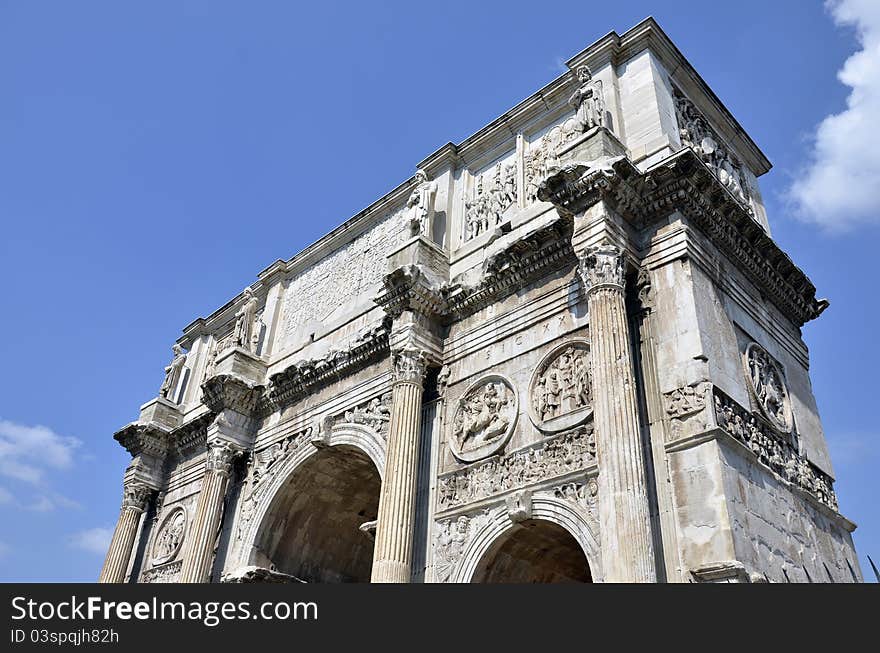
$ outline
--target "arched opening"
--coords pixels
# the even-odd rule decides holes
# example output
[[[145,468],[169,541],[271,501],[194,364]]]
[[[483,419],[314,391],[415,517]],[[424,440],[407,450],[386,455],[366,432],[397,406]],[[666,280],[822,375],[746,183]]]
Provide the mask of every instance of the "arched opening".
[[[360,526],[377,518],[381,480],[376,467],[367,455],[358,449],[347,445],[340,445],[319,450],[299,465],[275,496],[262,522],[255,546],[259,558],[256,562],[308,582],[370,582],[373,548],[372,533]]]
[[[471,579],[472,583],[566,583],[593,582],[588,561],[581,547],[572,535],[563,526],[541,519],[530,519],[507,531],[498,538],[481,558]]]

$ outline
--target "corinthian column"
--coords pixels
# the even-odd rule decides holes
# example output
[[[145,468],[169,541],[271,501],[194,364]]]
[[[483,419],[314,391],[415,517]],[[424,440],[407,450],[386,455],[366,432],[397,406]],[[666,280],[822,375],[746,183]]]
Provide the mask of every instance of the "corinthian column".
[[[209,582],[213,559],[229,478],[234,460],[243,450],[235,444],[220,438],[215,438],[209,442],[204,476],[192,528],[187,537],[187,547],[184,555],[180,576],[180,582],[191,583]]]
[[[427,361],[425,353],[416,349],[406,349],[395,353],[390,429],[387,444],[385,469],[380,495],[371,582],[406,583],[411,579],[412,555],[422,394]]]
[[[106,558],[98,579],[98,583],[122,583],[128,567],[141,516],[153,489],[144,484],[136,481],[129,481],[124,484],[124,496],[120,513],[112,538]]]
[[[629,332],[624,297],[624,268],[620,250],[612,245],[602,245],[587,250],[580,259],[579,272],[587,295],[591,342],[591,360],[594,395],[594,413],[599,469],[600,523],[603,563],[606,582],[656,582],[646,474],[640,435]]]

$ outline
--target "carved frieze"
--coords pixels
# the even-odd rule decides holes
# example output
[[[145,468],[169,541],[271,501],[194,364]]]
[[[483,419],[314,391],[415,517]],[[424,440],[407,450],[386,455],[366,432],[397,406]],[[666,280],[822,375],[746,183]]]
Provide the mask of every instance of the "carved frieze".
[[[141,576],[141,582],[146,583],[174,583],[178,582],[179,577],[182,565],[182,560],[177,560],[153,567],[143,572]]]
[[[546,432],[557,432],[569,429],[586,421],[592,415],[592,397],[589,343],[585,340],[572,340],[556,347],[543,358],[536,369],[529,386],[529,416],[537,428]]]
[[[456,458],[464,462],[473,462],[489,456],[502,449],[512,434],[516,424],[519,410],[519,403],[517,393],[512,383],[504,376],[497,374],[490,374],[479,379],[470,385],[459,399],[454,413],[449,441],[449,446]]]
[[[676,389],[671,392],[664,394],[664,402],[667,415],[671,418],[680,418],[703,410],[706,404],[705,399],[706,390],[708,386],[707,382],[685,387]]]
[[[362,424],[367,426],[386,438],[390,423],[392,393],[387,392],[379,397],[374,398],[352,409],[347,410],[343,415],[335,418],[334,423],[349,423]]]
[[[184,506],[175,506],[162,521],[155,538],[152,549],[152,562],[154,566],[173,560],[180,550],[184,539],[187,526],[187,515]]]
[[[725,146],[705,118],[687,97],[677,88],[673,87],[677,121],[682,145],[690,148],[708,165],[722,184],[741,202],[748,205],[749,197],[745,183],[741,165],[732,152]]]
[[[721,392],[718,388],[714,388],[714,406],[716,423],[721,428],[749,448],[761,463],[789,482],[811,495],[824,504],[836,511],[838,507],[832,479],[797,452],[790,438],[786,437]]]
[[[473,198],[465,202],[465,241],[469,240],[489,231],[501,222],[506,211],[517,203],[516,166],[512,162],[503,164],[499,162],[495,167],[490,179],[486,181],[487,174],[477,177],[475,194]]]
[[[522,450],[453,472],[441,475],[438,481],[438,513],[512,490],[535,485],[577,471],[582,470],[596,463],[596,447],[591,426],[587,425],[549,439],[535,447]]]
[[[750,343],[743,354],[743,363],[747,379],[748,386],[752,397],[760,411],[773,427],[785,434],[790,433],[793,427],[793,422],[789,395],[781,367],[776,363],[766,350],[756,343]]]

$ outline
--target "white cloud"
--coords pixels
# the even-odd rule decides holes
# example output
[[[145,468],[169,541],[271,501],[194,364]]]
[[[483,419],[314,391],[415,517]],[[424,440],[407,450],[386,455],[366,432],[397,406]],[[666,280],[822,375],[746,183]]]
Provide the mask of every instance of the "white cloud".
[[[113,534],[113,529],[97,527],[78,532],[72,535],[69,542],[71,546],[88,552],[102,555],[106,554]]]
[[[861,49],[848,58],[838,73],[839,80],[851,88],[846,109],[840,113],[829,115],[819,124],[813,137],[813,149],[808,166],[787,191],[799,218],[821,225],[828,230],[843,231],[863,224],[880,224],[880,134],[877,123],[880,112],[880,2],[876,0],[827,0],[826,6],[837,26],[854,26]]]
[[[0,474],[18,480],[34,484],[42,482],[47,471],[67,469],[72,467],[74,452],[82,442],[76,438],[58,435],[48,427],[38,425],[34,426],[23,425],[0,419]]]

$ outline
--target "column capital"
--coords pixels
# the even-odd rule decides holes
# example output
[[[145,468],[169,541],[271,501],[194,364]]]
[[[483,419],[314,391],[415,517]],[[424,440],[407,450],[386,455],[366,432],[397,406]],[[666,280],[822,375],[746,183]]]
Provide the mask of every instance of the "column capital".
[[[130,508],[142,512],[145,508],[148,500],[154,489],[148,485],[140,481],[134,480],[124,482],[122,507],[123,509]]]
[[[424,350],[413,348],[408,348],[393,352],[393,377],[395,383],[414,383],[422,386],[426,373],[429,359],[428,355]]]
[[[208,442],[207,446],[206,469],[207,472],[214,472],[229,477],[235,459],[245,451],[242,448],[234,443],[219,437],[215,437]]]
[[[612,288],[623,292],[625,282],[624,265],[622,253],[619,247],[609,242],[586,248],[579,257],[578,273],[587,295],[601,288]]]

